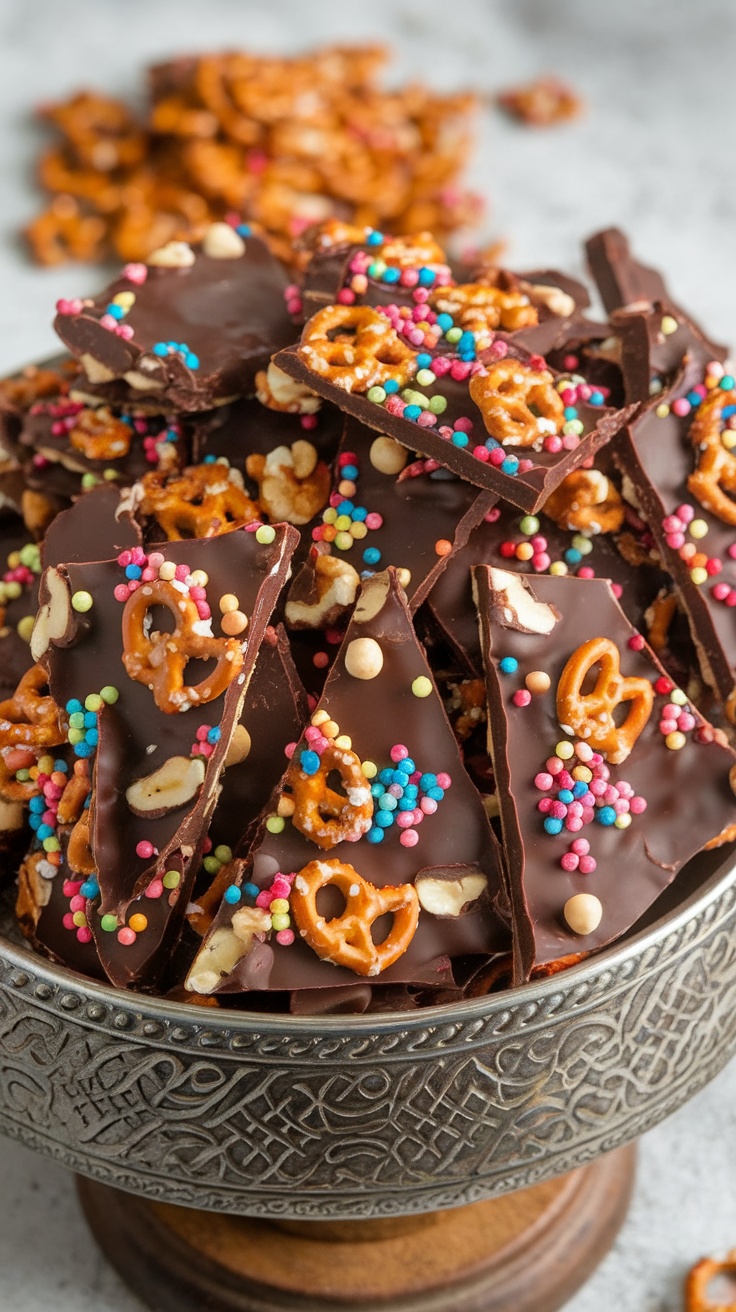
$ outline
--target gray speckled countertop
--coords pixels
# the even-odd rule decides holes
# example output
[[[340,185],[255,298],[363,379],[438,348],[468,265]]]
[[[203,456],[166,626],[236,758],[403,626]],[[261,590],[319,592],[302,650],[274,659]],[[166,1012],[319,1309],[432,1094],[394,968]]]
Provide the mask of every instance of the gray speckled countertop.
[[[465,0],[454,6],[433,0],[378,0],[362,7],[339,0],[280,0],[269,6],[233,0],[2,0],[0,7],[0,371],[55,349],[49,322],[56,297],[93,291],[102,279],[95,269],[37,270],[23,256],[15,231],[35,210],[31,163],[40,138],[27,113],[33,105],[84,85],[126,95],[140,94],[142,62],[188,49],[245,46],[266,51],[288,51],[325,41],[388,38],[396,48],[395,76],[425,77],[446,90],[467,84],[494,89],[549,70],[569,79],[589,101],[589,113],[579,122],[551,131],[526,131],[486,111],[471,181],[491,198],[488,232],[509,238],[509,262],[521,267],[555,265],[580,273],[579,237],[614,222],[630,230],[640,255],[666,268],[674,291],[719,340],[732,340],[732,305],[736,291],[736,181],[733,170],[733,68],[736,55],[736,7],[727,0],[703,0],[696,6],[665,0],[509,0]],[[682,1273],[700,1255],[736,1246],[736,1063],[699,1096],[641,1143],[639,1179],[633,1206],[614,1249],[566,1312],[680,1312]],[[79,1214],[70,1175],[13,1143],[0,1140],[0,1308],[11,1312],[135,1312],[140,1306],[98,1255]]]

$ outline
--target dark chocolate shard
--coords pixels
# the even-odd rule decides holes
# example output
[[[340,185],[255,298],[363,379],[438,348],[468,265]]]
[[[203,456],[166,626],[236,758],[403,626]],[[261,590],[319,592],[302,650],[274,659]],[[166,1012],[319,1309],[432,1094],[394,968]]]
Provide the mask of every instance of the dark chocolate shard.
[[[301,872],[311,863],[343,863],[351,869],[356,893],[364,879],[382,894],[413,885],[417,872],[428,865],[471,867],[478,883],[472,905],[462,914],[440,918],[418,905],[418,925],[405,950],[384,971],[362,971],[379,984],[413,983],[434,986],[452,981],[449,959],[455,956],[489,956],[507,945],[507,927],[494,910],[502,882],[499,856],[480,797],[468,778],[423,651],[414,634],[407,603],[393,569],[367,580],[321,699],[264,816],[245,876],[228,893],[188,976],[188,987],[196,992],[242,992],[245,983],[241,962],[266,939],[272,955],[267,984],[262,979],[258,987],[282,990],[343,987],[359,980],[360,972],[322,958],[299,933],[279,939],[281,920],[272,929],[263,903],[252,905],[258,891],[300,889]],[[340,816],[326,838],[318,799],[312,809],[312,777],[315,790],[344,788]],[[411,776],[399,770],[401,760],[411,761]],[[333,783],[332,760],[344,784]],[[399,777],[418,792],[404,794]],[[392,933],[390,918],[377,941]],[[339,898],[331,905],[339,917]]]
[[[727,354],[727,348],[710,340],[696,322],[673,299],[660,272],[637,261],[631,252],[629,240],[619,228],[608,228],[592,235],[585,244],[589,267],[609,316],[616,310],[643,302],[650,304],[658,303],[665,307],[678,319],[687,321],[706,345],[711,357],[723,361]]]
[[[87,612],[70,609],[71,633],[47,615],[46,629],[58,634],[44,653],[54,697],[63,707],[109,688],[118,691],[97,707],[99,743],[85,739],[75,750],[95,758],[93,847],[101,896],[92,924],[104,968],[112,982],[129,985],[151,982],[178,935],[217,797],[218,783],[269,618],[286,579],[297,535],[289,525],[264,530],[270,541],[260,542],[255,532],[239,530],[207,540],[170,543],[133,565],[114,561],[66,565],[44,576],[54,580],[58,595],[86,594],[93,601]],[[122,657],[131,658],[123,636],[124,595],[126,578],[140,584],[142,604],[149,607],[141,618],[142,645],[151,642],[151,665],[138,680],[128,673]],[[225,621],[217,600],[226,595],[238,598],[243,637],[208,639],[207,655],[189,657],[188,604],[194,587],[201,613],[191,634],[218,633]],[[169,684],[154,683],[156,669],[174,670],[178,639],[165,640],[175,625],[159,584],[179,566],[180,573],[168,587],[180,600],[184,619],[179,646],[185,661],[181,696],[161,700]],[[126,932],[134,915],[146,916],[146,932]],[[167,872],[179,874],[174,888],[165,883]],[[133,579],[136,568],[155,577]],[[206,616],[206,595],[212,601],[212,619]],[[235,677],[227,675],[228,662],[234,662]]]
[[[80,563],[98,560],[103,561],[117,556],[124,550],[139,546],[142,540],[140,529],[122,500],[120,491],[115,485],[108,483],[92,489],[54,519],[47,532],[41,548],[41,557],[44,568],[70,562]]]
[[[485,565],[473,569],[489,700],[489,744],[496,774],[514,920],[514,982],[526,980],[533,968],[582,951],[587,953],[620,937],[640,917],[690,857],[736,821],[736,802],[729,780],[736,756],[669,678],[622,612],[606,581],[540,576],[532,582]],[[521,585],[541,608],[554,608],[560,618],[547,633],[526,633],[505,624],[504,591]]]
[[[655,403],[662,391],[672,386],[683,365],[686,354],[703,365],[714,359],[713,348],[677,307],[657,301],[647,305],[627,308],[614,312],[612,322],[621,344],[621,365],[627,402]]]
[[[616,456],[624,475],[624,489],[649,524],[662,559],[673,578],[689,618],[691,632],[705,682],[711,687],[733,723],[735,715],[734,692],[736,685],[736,623],[733,612],[736,601],[736,504],[730,494],[736,462],[730,446],[732,414],[736,415],[736,392],[725,384],[733,381],[717,360],[705,368],[697,358],[688,358],[678,381],[626,431]]]
[[[395,439],[405,447],[439,463],[469,482],[492,491],[530,512],[538,508],[564,477],[603,447],[633,415],[633,409],[617,411],[579,399],[569,408],[570,418],[565,418],[559,405],[559,422],[532,414],[534,445],[502,445],[487,432],[482,414],[468,390],[475,377],[470,354],[441,349],[437,356],[424,353],[433,366],[428,372],[429,382],[424,385],[422,406],[411,401],[412,383],[403,386],[403,398],[380,387],[383,400],[368,400],[370,389],[364,394],[333,382],[328,367],[323,375],[310,368],[302,353],[303,347],[297,346],[279,353],[274,362],[286,373],[334,403],[366,425]],[[479,356],[477,365],[491,369],[501,358],[538,370],[541,361],[506,337]],[[414,349],[406,367],[422,386],[424,352]],[[547,385],[559,397],[559,389],[566,377],[552,372]],[[431,404],[446,406],[438,416],[431,410]],[[308,323],[303,333],[303,343],[312,331]],[[429,423],[419,421],[426,413],[432,417]],[[501,355],[494,356],[495,345]]]
[[[173,241],[152,256],[148,265],[127,265],[121,276],[92,301],[64,303],[53,324],[64,345],[76,356],[92,384],[124,379],[132,395],[185,411],[206,410],[223,401],[252,392],[257,371],[266,367],[272,354],[292,341],[295,332],[282,296],[289,281],[283,268],[262,240],[249,234],[244,240],[226,224],[214,224],[196,248]]]

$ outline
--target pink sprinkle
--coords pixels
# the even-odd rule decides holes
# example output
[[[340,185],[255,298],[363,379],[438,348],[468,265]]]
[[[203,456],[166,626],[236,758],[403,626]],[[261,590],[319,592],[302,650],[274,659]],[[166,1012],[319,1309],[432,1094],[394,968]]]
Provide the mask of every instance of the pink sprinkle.
[[[519,689],[513,694],[512,701],[518,707],[522,708],[528,706],[532,699],[531,693],[526,689]]]
[[[676,719],[668,718],[662,718],[659,723],[659,730],[664,736],[674,732],[678,729],[678,722]]]
[[[519,461],[518,470],[519,474],[525,474],[534,467],[534,461],[528,458],[523,458]]]
[[[555,819],[564,819],[567,814],[567,808],[566,804],[559,801],[553,800],[550,809],[550,815]]]
[[[117,558],[117,563],[120,567],[125,568],[133,562],[133,557],[131,551],[125,550],[119,554]]]
[[[295,936],[293,930],[289,928],[277,932],[275,937],[278,944],[282,946],[290,946],[294,941]]]
[[[617,815],[625,814],[630,811],[630,803],[627,799],[619,797],[613,803],[615,811]]]
[[[267,910],[274,899],[275,895],[271,890],[262,890],[257,896],[255,905],[262,909]]]
[[[623,588],[621,584],[615,583],[610,583],[611,589],[616,599],[618,600],[622,597]]]
[[[647,803],[644,797],[636,795],[630,799],[630,809],[632,814],[642,814],[647,808]]]
[[[492,465],[497,467],[504,463],[506,456],[504,449],[500,446],[492,449],[489,453],[489,460]]]
[[[77,931],[76,936],[79,942],[86,944],[92,940],[92,935],[91,931],[88,927],[84,926],[78,928]]]
[[[549,435],[544,439],[543,448],[546,452],[553,454],[558,454],[563,448],[563,444],[561,436],[554,435]]]
[[[134,334],[134,330],[130,324],[116,322],[116,325],[114,330],[115,334],[124,340],[132,340]]]
[[[144,895],[151,900],[159,899],[163,894],[164,890],[164,886],[161,880],[153,880],[144,891]]]
[[[436,813],[438,807],[438,803],[435,799],[428,797],[423,797],[420,802],[420,808],[422,813],[426,815],[432,815]]]
[[[63,298],[56,302],[56,310],[58,314],[66,316],[80,314],[83,308],[82,301],[78,298],[67,299]]]
[[[62,886],[63,895],[68,898],[74,897],[80,890],[83,881],[65,880]]]
[[[595,573],[593,568],[589,567],[580,567],[577,573],[577,577],[582,578],[586,578],[590,579],[595,577]]]
[[[452,364],[451,360],[445,356],[438,356],[432,360],[431,368],[437,378],[441,377],[451,370]]]
[[[122,277],[131,282],[137,285],[142,285],[146,281],[148,274],[148,269],[146,265],[142,263],[127,263],[122,270]]]
[[[569,771],[563,768],[560,772],[557,778],[557,787],[564,789],[572,789],[574,785],[574,781]]]
[[[122,946],[131,946],[136,940],[136,933],[129,927],[124,927],[119,930],[117,937]]]
[[[86,904],[86,899],[79,894],[77,894],[71,898],[69,905],[72,913],[83,911]]]
[[[352,305],[355,301],[355,293],[351,289],[346,287],[341,289],[338,293],[337,298],[338,303],[346,305]]]
[[[396,819],[396,823],[399,828],[407,828],[414,824],[414,811],[402,811],[397,814]]]
[[[508,343],[496,338],[489,349],[490,354],[499,359],[504,358],[508,352]]]
[[[198,727],[195,734],[197,741],[201,742],[206,741],[209,732],[212,726],[204,724]]]
[[[561,773],[564,768],[564,765],[561,759],[557,757],[552,757],[547,759],[546,764],[546,768],[551,775],[556,776]]]
[[[684,712],[679,716],[678,725],[679,730],[683,732],[688,732],[695,728],[697,722],[694,716],[688,712]]]
[[[603,800],[606,805],[613,805],[619,796],[618,788],[613,785],[608,784],[603,795]]]
[[[560,860],[560,864],[563,869],[568,872],[573,872],[578,868],[579,862],[579,857],[571,851],[570,851],[563,854]]]
[[[117,328],[117,320],[110,315],[104,313],[99,320],[99,325],[108,330],[113,331]]]
[[[590,874],[594,872],[597,867],[597,863],[593,857],[585,855],[587,856],[581,856],[579,863],[579,869],[581,874]]]
[[[75,929],[74,919],[72,913],[66,913],[63,917],[62,923],[65,929],[70,930]]]
[[[537,805],[537,810],[543,814],[547,814],[550,810],[552,805],[552,798],[546,797],[540,800]]]
[[[407,747],[401,744],[397,744],[392,747],[390,751],[390,758],[395,764],[409,756]]]
[[[628,645],[631,650],[640,651],[644,648],[644,640],[643,636],[639,634],[636,634],[628,639]]]
[[[588,840],[582,838],[580,839],[576,839],[571,845],[571,851],[580,856],[584,856],[588,854],[590,850],[590,845]]]
[[[467,433],[472,433],[474,426],[472,420],[469,418],[461,415],[454,423],[454,427],[455,431]]]
[[[284,751],[285,755],[288,760],[292,758],[296,749],[297,743],[295,742],[290,742],[285,746]]]
[[[472,366],[470,362],[457,360],[453,360],[451,364],[450,373],[451,377],[456,381],[464,381],[470,374]]]
[[[679,549],[685,544],[685,535],[681,532],[673,532],[666,535],[666,539],[667,545],[673,549]]]
[[[593,752],[589,744],[582,742],[576,742],[574,748],[575,754],[582,763],[589,763],[593,757]]]
[[[551,559],[548,553],[544,552],[540,552],[535,554],[532,559],[533,568],[538,572],[543,572],[548,569],[551,563]]]
[[[605,796],[607,785],[604,779],[598,778],[594,778],[589,785],[589,790],[596,798]]]
[[[565,450],[574,450],[580,443],[580,437],[576,434],[564,434],[561,439],[562,445]]]
[[[281,875],[277,875],[273,882],[270,890],[273,895],[274,899],[288,899],[291,892],[291,884]]]
[[[584,825],[584,820],[582,816],[574,815],[569,815],[565,820],[565,828],[571,832],[578,832]]]
[[[401,833],[399,840],[400,844],[405,847],[413,847],[419,842],[419,836],[415,829],[408,828]]]
[[[472,453],[474,457],[482,461],[487,462],[489,458],[489,450],[484,446],[477,445],[473,449]]]
[[[425,428],[434,427],[437,423],[437,417],[430,410],[426,410],[421,413],[417,419],[418,426]],[[485,451],[485,447],[481,449]]]
[[[136,855],[140,858],[146,860],[150,859],[156,852],[154,845],[149,840],[140,840],[136,846]]]
[[[309,725],[304,732],[304,736],[307,741],[311,743],[317,739],[323,737],[318,726],[313,725]],[[204,736],[206,739],[206,732]]]
[[[310,415],[300,415],[300,426],[305,430],[312,430],[317,428],[319,421],[317,415],[312,414]]]
[[[366,525],[369,530],[376,530],[383,526],[383,516],[377,512],[370,512],[366,517],[365,521]]]
[[[689,524],[694,519],[695,515],[694,507],[686,503],[682,503],[677,509],[676,514],[685,525]]]
[[[443,771],[436,774],[438,786],[445,790],[450,789],[452,782],[451,776],[446,772]]]
[[[675,400],[672,404],[671,408],[673,413],[679,417],[685,417],[691,412],[691,403],[684,397]]]
[[[541,791],[548,791],[552,786],[554,781],[552,775],[548,773],[538,773],[535,777],[534,781],[535,787]]]

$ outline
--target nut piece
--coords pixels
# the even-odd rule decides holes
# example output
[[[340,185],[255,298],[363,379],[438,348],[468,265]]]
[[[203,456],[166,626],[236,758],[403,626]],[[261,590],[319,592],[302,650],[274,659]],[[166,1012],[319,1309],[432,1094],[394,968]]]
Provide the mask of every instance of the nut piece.
[[[522,576],[493,567],[489,570],[492,589],[494,590],[494,609],[500,612],[499,618],[504,627],[527,633],[546,635],[550,634],[560,616],[552,606],[538,601]]]
[[[438,917],[456,917],[465,913],[487,888],[487,878],[481,871],[452,875],[451,867],[446,871],[420,871],[415,878],[415,887],[420,904],[425,911]]]
[[[381,648],[377,641],[372,638],[366,637],[352,640],[347,647],[345,655],[345,669],[352,677],[362,680],[370,680],[377,677],[383,667],[384,660]]]
[[[276,447],[265,456],[258,454],[247,456],[246,471],[259,485],[258,500],[272,522],[287,522],[297,525],[307,524],[327,503],[330,494],[331,478],[328,466],[318,459],[316,447],[301,438],[290,447],[284,445]]]
[[[287,626],[292,629],[322,629],[334,626],[349,608],[353,605],[360,586],[360,578],[353,566],[343,559],[326,554],[318,554],[306,563],[293,582],[284,611]]]
[[[573,896],[565,903],[563,910],[565,920],[574,933],[580,936],[585,936],[594,932],[601,922],[603,911],[602,903],[594,894],[581,893]]]
[[[45,653],[51,643],[62,645],[70,639],[75,630],[75,618],[72,610],[69,588],[66,580],[55,567],[49,567],[42,577],[39,593],[40,606],[31,636],[30,647],[34,661],[38,661]]]
[[[363,584],[356,606],[353,618],[359,622],[366,622],[376,617],[384,607],[390,592],[390,578],[386,570],[366,580]]]
[[[521,288],[537,301],[542,303],[553,314],[558,317],[565,318],[571,317],[575,314],[576,306],[574,298],[560,288],[544,284],[529,284],[522,281]]]
[[[148,258],[148,264],[158,267],[171,268],[182,268],[191,267],[195,261],[195,255],[190,245],[182,241],[170,241],[163,246],[153,251]]]
[[[320,410],[322,399],[302,384],[298,383],[271,362],[266,371],[259,371],[256,375],[256,394],[259,401],[267,408],[288,413],[313,414]]]
[[[210,225],[204,234],[202,242],[202,250],[207,256],[217,259],[232,259],[241,257],[245,252],[245,243],[243,239],[230,224],[223,222],[217,222]]]
[[[408,450],[391,437],[383,435],[376,438],[373,442],[370,449],[370,462],[378,472],[388,475],[398,475],[405,467],[408,460]]]
[[[245,907],[235,913],[231,926],[217,928],[202,946],[185,981],[185,987],[188,991],[204,994],[213,992],[224,977],[228,976],[237,964],[247,953],[256,935],[266,933],[271,927],[271,917],[263,910],[256,907]]]
[[[135,781],[126,791],[126,799],[131,810],[137,815],[156,818],[191,801],[203,783],[205,774],[205,764],[200,757],[192,759],[182,756],[171,757],[154,772]]]
[[[246,759],[251,750],[252,742],[251,737],[244,725],[238,724],[233,733],[225,758],[224,765],[225,769]]]

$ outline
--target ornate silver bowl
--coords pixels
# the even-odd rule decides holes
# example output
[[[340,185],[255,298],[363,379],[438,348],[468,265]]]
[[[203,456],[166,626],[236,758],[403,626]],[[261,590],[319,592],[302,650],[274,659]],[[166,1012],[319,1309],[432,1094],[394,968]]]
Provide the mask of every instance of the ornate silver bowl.
[[[23,947],[6,911],[0,939],[0,1130],[73,1169],[115,1187],[167,1202],[237,1214],[326,1220],[409,1214],[474,1202],[561,1174],[631,1140],[671,1113],[717,1073],[736,1049],[736,864],[731,850],[708,854],[681,876],[677,902],[627,942],[550,979],[510,992],[408,1014],[307,1019],[210,1010],[114,991],[47,963]],[[700,887],[687,897],[687,881]]]

